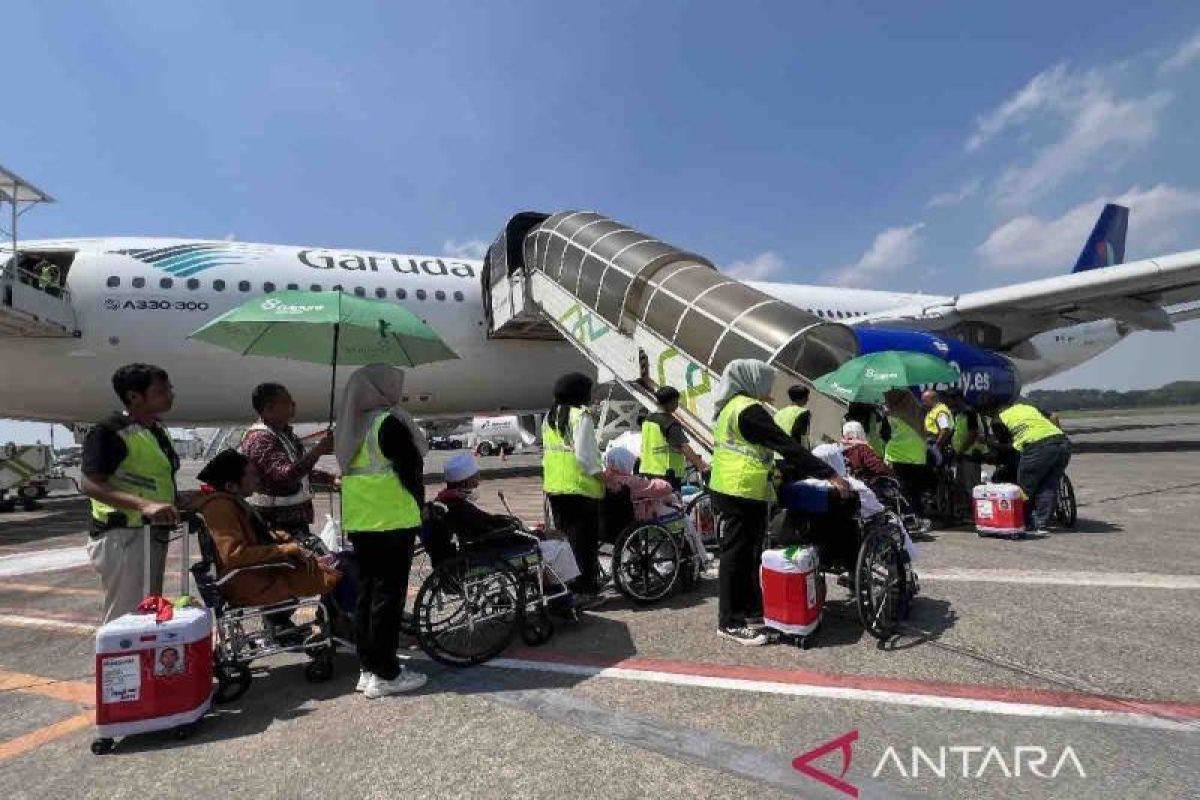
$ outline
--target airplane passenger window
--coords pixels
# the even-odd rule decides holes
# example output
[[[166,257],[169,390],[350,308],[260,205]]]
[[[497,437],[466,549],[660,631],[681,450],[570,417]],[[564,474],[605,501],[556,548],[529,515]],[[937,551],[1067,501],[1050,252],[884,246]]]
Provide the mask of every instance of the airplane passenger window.
[[[834,315],[833,316],[833,311],[827,309],[826,312],[826,317],[832,319]]]
[[[221,279],[216,279],[213,281],[212,288],[216,291],[223,291],[225,288],[225,281]]]
[[[317,284],[311,284],[310,287],[310,291],[319,292],[323,291],[322,285]]]
[[[142,277],[137,277],[132,280],[132,286],[135,288],[143,288],[145,285],[145,279]]]
[[[192,278],[187,281],[187,288],[190,290],[197,290],[200,286],[200,280],[198,279]]]
[[[366,291],[364,287],[359,286],[354,288],[353,292],[355,296],[362,297],[366,297]]]
[[[299,285],[295,283],[290,283],[287,285],[287,289],[290,290],[294,291],[299,290]]]
[[[426,299],[427,295],[427,291],[423,289],[419,289],[414,293],[417,299],[422,301]]]
[[[331,287],[331,291],[339,292],[343,292],[344,291],[344,287],[343,286],[339,284],[340,285],[335,285]]]
[[[249,281],[240,281],[238,285],[239,291],[244,292],[249,292],[251,288],[251,285]]]
[[[160,288],[164,289],[168,289],[172,288],[173,284],[173,278],[161,278],[160,281]]]
[[[116,288],[120,286],[120,278],[117,276],[109,276],[106,281],[106,286],[109,288]]]
[[[387,295],[387,290],[381,287],[377,287],[374,293],[376,298],[381,299],[386,299]]]
[[[271,293],[276,291],[276,287],[274,283],[270,282],[265,282],[263,285],[263,291],[266,293]]]
[[[404,288],[397,288],[395,294],[397,299],[402,300],[406,299],[407,293]]]
[[[453,296],[455,301],[460,302],[464,302],[464,295],[462,291],[455,291]]]
[[[445,301],[446,297],[446,293],[442,290],[437,290],[435,293],[435,298],[439,301]]]
[[[844,315],[842,311],[838,310],[836,313],[837,318],[842,319],[844,318]]]

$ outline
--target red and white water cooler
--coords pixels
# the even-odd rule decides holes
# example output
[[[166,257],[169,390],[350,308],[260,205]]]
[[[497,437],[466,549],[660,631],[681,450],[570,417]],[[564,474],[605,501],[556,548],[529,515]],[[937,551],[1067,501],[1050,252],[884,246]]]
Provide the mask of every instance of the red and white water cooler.
[[[174,728],[191,724],[206,713],[211,703],[213,687],[212,625],[208,609],[188,607],[175,609],[171,620],[158,623],[154,614],[127,614],[109,622],[97,631],[95,663],[96,683],[96,729],[100,737],[113,737]]]
[[[1016,537],[1025,534],[1025,497],[1020,487],[1014,484],[997,483],[977,485],[973,490],[974,520],[979,535],[987,535]]]
[[[764,551],[761,560],[760,578],[762,590],[764,624],[773,629],[796,636],[808,636],[820,625],[825,597],[825,578],[820,572],[817,552],[814,547],[791,547]]]

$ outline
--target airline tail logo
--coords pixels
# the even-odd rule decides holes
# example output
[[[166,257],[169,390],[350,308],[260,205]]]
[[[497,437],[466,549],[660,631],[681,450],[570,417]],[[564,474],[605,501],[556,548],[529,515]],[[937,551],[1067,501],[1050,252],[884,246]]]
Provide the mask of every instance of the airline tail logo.
[[[194,243],[151,249],[128,249],[109,251],[115,254],[126,255],[176,277],[189,277],[215,267],[256,261],[263,256],[263,249],[248,245],[225,243]]]

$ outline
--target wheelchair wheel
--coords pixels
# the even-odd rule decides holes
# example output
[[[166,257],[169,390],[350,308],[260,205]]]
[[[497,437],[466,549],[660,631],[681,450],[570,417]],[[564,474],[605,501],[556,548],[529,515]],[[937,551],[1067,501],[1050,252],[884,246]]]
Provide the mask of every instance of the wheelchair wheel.
[[[469,666],[482,663],[501,653],[509,644],[522,624],[524,615],[524,589],[511,568],[502,561],[462,555],[439,565],[421,586],[415,602],[416,633],[419,647],[434,660],[450,666]]]
[[[614,547],[612,572],[615,585],[621,593],[638,605],[655,602],[668,596],[674,588],[683,565],[684,553],[679,541],[664,527],[654,524],[632,526],[619,536]]]
[[[521,639],[527,645],[533,647],[542,645],[549,641],[554,632],[554,623],[545,609],[540,609],[534,613],[525,616],[521,628]]]
[[[1059,484],[1053,516],[1054,522],[1066,528],[1074,528],[1077,521],[1077,504],[1072,482],[1068,476],[1064,474]]]
[[[422,586],[433,572],[432,562],[428,553],[420,542],[416,543],[412,559],[409,576],[409,586]],[[402,614],[401,623],[401,632],[408,636],[417,636],[417,628],[415,608],[411,613],[407,610],[407,602],[406,609]]]
[[[708,491],[704,490],[691,499],[685,507],[685,513],[695,529],[700,535],[705,546],[719,550],[719,529],[715,512],[712,505],[712,497]]]
[[[866,532],[858,553],[853,576],[853,589],[860,620],[868,633],[877,639],[886,640],[894,634],[900,621],[906,616],[910,595],[907,585],[907,555],[899,538],[886,530],[874,529]]]
[[[248,664],[234,662],[216,663],[213,674],[219,683],[214,693],[214,703],[230,703],[235,701],[247,692],[251,685],[252,678]]]

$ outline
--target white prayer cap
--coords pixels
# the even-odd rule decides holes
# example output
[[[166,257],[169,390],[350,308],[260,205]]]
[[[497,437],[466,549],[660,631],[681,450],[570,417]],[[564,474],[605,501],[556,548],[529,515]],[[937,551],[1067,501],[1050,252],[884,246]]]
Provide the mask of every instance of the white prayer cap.
[[[447,483],[456,483],[464,481],[475,475],[479,472],[479,467],[473,455],[468,452],[460,452],[448,459],[444,468],[444,478]]]

